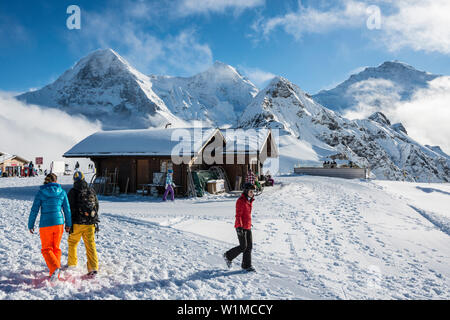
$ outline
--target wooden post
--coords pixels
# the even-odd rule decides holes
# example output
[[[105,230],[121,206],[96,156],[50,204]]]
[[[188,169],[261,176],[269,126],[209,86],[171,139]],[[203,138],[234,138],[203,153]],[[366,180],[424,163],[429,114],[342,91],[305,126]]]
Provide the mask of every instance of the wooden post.
[[[129,181],[129,177],[127,177],[127,180],[125,190],[125,194],[127,194],[128,190]]]

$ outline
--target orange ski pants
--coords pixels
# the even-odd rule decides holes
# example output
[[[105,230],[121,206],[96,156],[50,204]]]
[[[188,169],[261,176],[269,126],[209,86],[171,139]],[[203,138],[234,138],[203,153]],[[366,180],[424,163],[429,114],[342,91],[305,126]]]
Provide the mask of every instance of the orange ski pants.
[[[63,235],[64,229],[64,225],[54,225],[56,226],[43,227],[39,229],[40,236],[42,247],[41,251],[43,256],[50,271],[50,275],[52,275],[56,269],[61,267],[61,254],[60,243]]]

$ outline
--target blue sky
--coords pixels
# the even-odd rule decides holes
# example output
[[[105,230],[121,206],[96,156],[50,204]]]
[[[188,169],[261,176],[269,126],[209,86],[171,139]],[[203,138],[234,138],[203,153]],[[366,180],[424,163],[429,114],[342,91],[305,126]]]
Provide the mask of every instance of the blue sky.
[[[204,70],[216,60],[232,65],[246,75],[261,88],[273,74],[284,76],[312,95],[324,88],[331,88],[364,66],[376,66],[387,60],[400,60],[422,70],[438,74],[450,75],[450,27],[445,12],[449,9],[447,0],[402,0],[398,1],[378,0],[299,1],[295,0],[201,0],[143,1],[135,0],[81,1],[0,1],[0,91],[22,92],[34,88],[39,88],[53,81],[83,56],[96,49],[110,47],[119,53],[140,71],[146,73],[188,76]],[[81,8],[81,30],[70,30],[66,27],[67,7],[74,4]],[[379,28],[368,29],[368,19],[377,18],[370,6],[380,9]]]

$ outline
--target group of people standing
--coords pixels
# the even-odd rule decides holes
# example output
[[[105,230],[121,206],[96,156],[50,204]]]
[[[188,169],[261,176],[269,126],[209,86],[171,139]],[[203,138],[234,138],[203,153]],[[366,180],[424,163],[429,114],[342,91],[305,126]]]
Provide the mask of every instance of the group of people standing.
[[[74,182],[73,187],[67,195],[57,181],[57,177],[53,172],[47,175],[34,200],[28,221],[28,228],[31,233],[35,233],[35,222],[40,211],[40,217],[39,230],[42,247],[41,251],[49,270],[49,277],[51,281],[59,280],[62,268],[60,243],[65,230],[68,234],[68,257],[66,269],[77,267],[77,247],[82,237],[86,248],[88,277],[94,277],[98,271],[98,259],[95,241],[95,234],[98,230],[98,216],[99,206],[98,199],[93,189],[89,187],[81,171],[76,171],[73,177]],[[252,264],[251,253],[253,245],[252,234],[252,209],[256,187],[255,186],[256,180],[251,179],[244,184],[242,193],[236,202],[235,227],[238,239],[239,245],[225,252],[223,256],[227,266],[230,268],[234,259],[242,253],[243,257],[241,266],[243,270],[250,272],[256,271]],[[173,171],[169,169],[166,181],[166,191],[163,198],[165,202],[169,192],[174,200],[174,186],[172,178]]]
[[[19,167],[21,166],[16,166],[2,172],[2,170],[0,167],[0,177],[33,177],[37,175],[38,171],[35,167],[32,161],[28,164],[23,165],[25,166]],[[39,171],[42,172],[42,171],[39,167]]]
[[[42,247],[41,252],[48,267],[51,282],[59,279],[61,271],[61,253],[60,244],[65,230],[69,234],[68,241],[68,263],[65,268],[73,268],[77,266],[77,246],[82,237],[86,248],[88,276],[92,277],[96,275],[98,271],[98,260],[95,239],[95,233],[98,229],[99,220],[98,215],[99,206],[97,197],[94,190],[90,188],[85,180],[84,175],[81,171],[76,171],[73,176],[74,184],[68,195],[57,182],[57,176],[53,173],[48,174],[45,178],[44,183],[40,188],[34,199],[28,221],[28,228],[31,233],[35,233],[35,222],[40,211],[39,233]]]
[[[335,160],[330,161],[332,162],[328,161],[324,161],[323,164],[323,168],[336,168],[337,166],[337,164]]]

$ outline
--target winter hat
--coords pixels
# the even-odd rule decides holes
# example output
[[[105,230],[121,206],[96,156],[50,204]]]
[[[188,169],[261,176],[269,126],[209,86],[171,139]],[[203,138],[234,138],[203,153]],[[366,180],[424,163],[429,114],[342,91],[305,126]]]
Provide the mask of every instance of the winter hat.
[[[170,169],[169,168],[168,173],[173,173],[173,171],[174,170]]]
[[[73,179],[75,182],[80,181],[85,179],[83,178],[85,178],[83,173],[80,171],[76,171],[73,176]]]
[[[256,189],[256,188],[253,184],[249,183],[245,183],[243,187],[243,192],[247,197],[248,195],[248,191],[251,190],[255,191]]]

